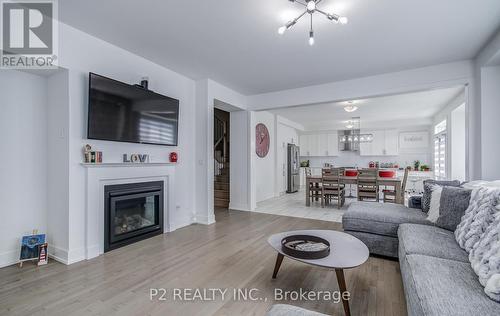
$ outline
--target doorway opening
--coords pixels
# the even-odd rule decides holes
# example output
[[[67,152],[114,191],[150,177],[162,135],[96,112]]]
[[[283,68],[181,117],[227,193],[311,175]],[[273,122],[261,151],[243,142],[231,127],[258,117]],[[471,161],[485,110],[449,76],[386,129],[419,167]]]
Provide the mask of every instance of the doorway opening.
[[[222,208],[226,209],[229,207],[230,193],[230,153],[230,113],[216,108],[214,110],[214,204],[215,208]]]

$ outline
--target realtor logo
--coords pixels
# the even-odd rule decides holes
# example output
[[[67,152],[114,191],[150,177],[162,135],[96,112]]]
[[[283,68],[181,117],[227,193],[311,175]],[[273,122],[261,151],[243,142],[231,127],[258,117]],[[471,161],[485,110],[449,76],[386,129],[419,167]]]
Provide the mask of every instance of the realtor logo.
[[[57,29],[56,20],[57,8],[55,0],[47,0],[31,1],[1,1],[1,6],[2,28],[1,33],[2,37],[1,42],[1,67],[13,69],[26,69],[55,68],[57,58],[56,49]]]

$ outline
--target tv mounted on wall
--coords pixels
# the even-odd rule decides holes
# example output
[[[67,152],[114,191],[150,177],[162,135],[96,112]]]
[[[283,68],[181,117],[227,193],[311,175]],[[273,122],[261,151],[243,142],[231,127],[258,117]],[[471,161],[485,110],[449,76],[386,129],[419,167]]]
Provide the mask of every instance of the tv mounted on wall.
[[[178,140],[179,100],[162,95],[156,93],[138,86],[131,85],[101,76],[90,72],[89,77],[89,94],[87,139],[137,143],[173,146],[177,146]]]

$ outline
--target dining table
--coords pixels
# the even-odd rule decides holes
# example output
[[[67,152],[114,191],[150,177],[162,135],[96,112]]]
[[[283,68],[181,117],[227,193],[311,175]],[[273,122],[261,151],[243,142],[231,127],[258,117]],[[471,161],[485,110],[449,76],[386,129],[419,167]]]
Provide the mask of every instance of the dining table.
[[[401,194],[402,186],[401,188],[402,179],[398,177],[380,177],[380,175],[377,179],[377,185],[380,187],[394,187],[396,192],[396,198],[395,203],[400,204],[405,204]],[[312,175],[306,177],[306,188],[308,188],[312,185],[318,187],[322,184],[322,176],[318,175]],[[357,184],[358,179],[357,176],[340,176],[340,183],[345,185],[346,184]],[[310,206],[310,190],[306,189],[306,206]]]

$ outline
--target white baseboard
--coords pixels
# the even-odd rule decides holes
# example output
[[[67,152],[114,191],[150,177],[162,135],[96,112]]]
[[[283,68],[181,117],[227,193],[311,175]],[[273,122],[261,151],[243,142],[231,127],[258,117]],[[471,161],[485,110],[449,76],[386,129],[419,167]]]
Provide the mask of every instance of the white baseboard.
[[[100,245],[95,245],[87,247],[86,252],[86,257],[84,258],[88,259],[86,260],[98,257],[100,254],[101,256],[101,250],[99,246]]]
[[[193,219],[193,223],[201,224],[206,225],[210,225],[215,223],[215,218],[214,214],[210,214],[209,216],[203,215],[195,215],[195,217]]]
[[[20,250],[14,250],[10,251],[4,252],[0,254],[0,268],[6,267],[18,263],[19,261]]]
[[[69,251],[66,249],[60,248],[55,246],[49,245],[48,249],[49,251],[49,257],[52,258],[57,261],[66,265],[68,265],[81,261],[85,260],[85,253],[84,249],[80,249]]]
[[[57,261],[66,265],[68,265],[69,264],[68,259],[68,252],[66,249],[62,249],[57,247],[51,246],[49,246],[48,249],[49,257]]]
[[[85,258],[82,251],[80,250],[69,252],[65,249],[60,248],[49,244],[48,250],[49,252],[49,257],[63,264],[67,265],[81,261],[86,259]],[[0,254],[0,268],[1,268],[19,263],[19,250],[14,250],[6,252]]]
[[[250,211],[248,205],[238,204],[232,204],[230,203],[228,208],[231,210],[244,211]]]
[[[186,220],[184,221],[171,223],[169,228],[169,232],[172,232],[178,229],[189,226],[189,225],[193,224],[193,221],[191,220]]]

